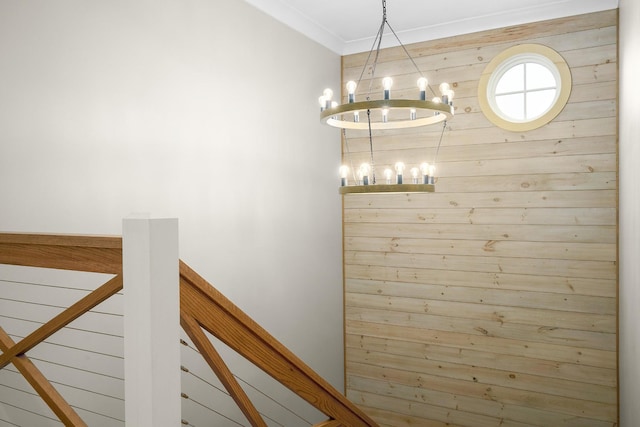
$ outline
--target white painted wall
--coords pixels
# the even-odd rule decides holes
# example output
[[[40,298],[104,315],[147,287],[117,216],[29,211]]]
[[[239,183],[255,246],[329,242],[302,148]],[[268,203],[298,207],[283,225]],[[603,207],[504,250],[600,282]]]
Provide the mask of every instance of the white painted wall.
[[[640,421],[640,407],[637,400],[640,395],[640,308],[640,264],[637,260],[640,256],[640,167],[640,107],[637,102],[640,97],[640,82],[638,78],[640,63],[640,3],[634,0],[620,0],[619,18],[620,22],[619,34],[620,70],[620,121],[619,125],[620,151],[619,179],[620,183],[620,240],[619,244],[620,258],[619,318],[620,414],[620,427],[629,427],[637,425]]]
[[[325,86],[339,87],[340,57],[241,1],[179,0],[100,1],[64,0],[8,0],[0,2],[0,231],[108,234],[121,234],[121,219],[132,213],[149,212],[155,217],[179,218],[181,257],[341,390],[343,385],[341,246],[341,214],[336,175],[340,152],[338,132],[319,125],[316,99]]]

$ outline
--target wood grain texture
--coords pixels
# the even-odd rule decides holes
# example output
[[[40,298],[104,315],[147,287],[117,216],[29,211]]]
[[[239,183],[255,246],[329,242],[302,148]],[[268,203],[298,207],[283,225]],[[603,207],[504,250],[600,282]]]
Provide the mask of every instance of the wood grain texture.
[[[0,233],[0,264],[6,264],[81,271],[118,274],[122,273],[122,238],[111,236],[92,236],[40,234]]]
[[[317,424],[315,424],[311,427],[341,427],[343,424],[338,421],[334,420],[328,420]]]
[[[456,92],[454,119],[447,123],[437,159],[436,192],[428,194],[388,194],[348,195],[343,198],[346,360],[347,395],[365,409],[381,426],[616,426],[617,420],[617,17],[615,10],[414,44],[407,47],[434,88],[446,79]],[[486,64],[501,51],[518,43],[542,43],[558,51],[570,65],[573,81],[572,93],[564,110],[549,124],[528,132],[510,132],[493,126],[482,114],[477,99],[478,80]],[[376,173],[402,159],[407,164],[433,160],[442,127],[376,133],[373,139]],[[413,67],[400,48],[385,49],[376,76],[394,73],[394,96],[415,97]],[[370,159],[368,134],[348,131],[342,145],[344,162],[355,166]],[[356,54],[343,59],[343,80],[358,78],[366,55]],[[370,76],[368,69],[360,86],[368,89]],[[373,83],[374,95],[380,84],[378,76]]]

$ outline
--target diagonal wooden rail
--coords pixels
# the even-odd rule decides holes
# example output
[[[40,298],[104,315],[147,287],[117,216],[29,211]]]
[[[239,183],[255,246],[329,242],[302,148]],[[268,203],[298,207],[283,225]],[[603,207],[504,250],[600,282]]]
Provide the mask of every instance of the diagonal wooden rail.
[[[0,357],[0,369],[4,368],[16,356],[25,353],[85,313],[121,290],[123,286],[121,275],[117,275],[89,294],[37,329],[19,342],[6,349],[3,349],[3,353]]]
[[[263,427],[267,425],[203,331],[207,331],[329,417],[329,419],[312,427],[378,427],[375,422],[218,291],[184,262],[180,261],[180,322],[185,331],[253,427]],[[28,359],[25,353],[74,320],[122,289],[122,237],[53,235],[8,233],[0,233],[0,264],[5,264],[114,274],[110,280],[71,306],[16,344],[0,327],[0,369],[10,363],[14,364],[64,424],[68,426],[82,426],[86,425],[64,399]]]
[[[67,426],[85,426],[87,425],[51,384],[31,361],[24,355],[20,355],[10,359],[14,365],[27,381],[41,397],[59,419]],[[5,352],[15,344],[6,332],[0,326],[0,350]]]
[[[180,274],[181,316],[193,319],[201,327],[308,402],[331,419],[326,426],[369,427],[378,426],[375,422],[315,372],[247,315],[181,260],[180,265]]]

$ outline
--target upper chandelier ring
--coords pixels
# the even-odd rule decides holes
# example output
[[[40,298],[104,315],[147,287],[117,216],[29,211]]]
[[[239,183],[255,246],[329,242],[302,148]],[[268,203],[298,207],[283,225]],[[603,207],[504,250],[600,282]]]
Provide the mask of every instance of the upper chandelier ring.
[[[445,103],[423,100],[397,99],[386,99],[382,100],[373,100],[347,103],[333,106],[322,110],[320,116],[322,122],[331,126],[345,129],[364,130],[370,129],[379,130],[410,128],[434,124],[448,120],[453,117],[453,106]],[[361,113],[368,113],[375,111],[381,111],[384,116],[391,110],[407,110],[406,119],[381,121],[377,122],[365,120],[361,121],[355,120],[353,114],[348,120],[341,115],[347,113],[355,113],[356,117]]]

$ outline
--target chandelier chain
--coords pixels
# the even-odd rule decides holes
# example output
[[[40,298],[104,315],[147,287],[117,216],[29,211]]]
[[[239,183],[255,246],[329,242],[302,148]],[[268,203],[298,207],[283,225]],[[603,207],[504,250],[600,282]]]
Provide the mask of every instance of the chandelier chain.
[[[369,87],[366,100],[369,100],[373,89],[373,84],[381,46],[382,38],[383,37],[385,24],[389,25],[386,20],[386,15],[383,20],[375,40],[373,45],[375,45],[377,40],[377,45],[375,48],[375,55],[372,66],[371,70],[371,74],[369,82]],[[366,62],[364,67],[362,73],[364,73],[366,66]]]

